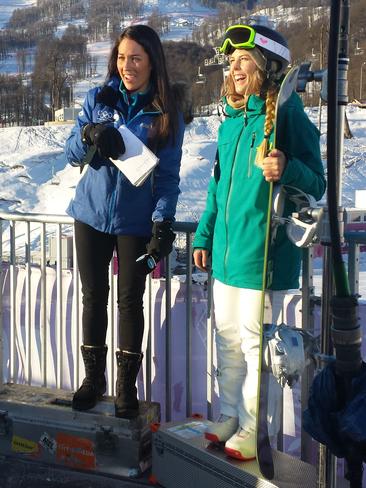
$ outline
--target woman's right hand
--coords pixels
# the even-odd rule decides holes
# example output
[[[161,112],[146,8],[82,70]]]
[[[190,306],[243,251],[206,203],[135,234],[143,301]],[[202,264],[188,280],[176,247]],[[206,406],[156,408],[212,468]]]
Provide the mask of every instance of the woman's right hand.
[[[208,272],[210,268],[209,261],[209,251],[205,249],[195,249],[193,253],[194,262],[197,267],[203,271]]]
[[[105,159],[109,158],[116,159],[125,153],[125,145],[121,134],[115,127],[100,123],[95,124],[93,123],[89,123],[82,127],[81,134],[82,141],[87,144],[96,146],[99,156]]]

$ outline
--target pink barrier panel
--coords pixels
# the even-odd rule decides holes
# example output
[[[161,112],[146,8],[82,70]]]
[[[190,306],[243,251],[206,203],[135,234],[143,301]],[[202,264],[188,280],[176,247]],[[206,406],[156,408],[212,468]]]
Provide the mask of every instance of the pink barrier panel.
[[[73,301],[74,299],[72,273],[68,270],[63,271],[63,321],[61,325],[56,323],[57,288],[55,269],[48,267],[46,276],[47,280],[46,314],[47,386],[51,387],[55,386],[57,355],[57,328],[61,326],[64,339],[62,388],[75,390],[74,377],[77,350],[75,340]],[[36,268],[32,269],[31,283],[32,291],[30,308],[26,310],[25,295],[26,273],[24,268],[19,267],[15,274],[16,284],[15,288],[16,308],[14,317],[15,331],[15,347],[14,374],[16,382],[23,383],[27,382],[26,357],[27,331],[25,326],[27,313],[31,314],[30,348],[31,354],[31,382],[35,385],[42,385],[41,357],[43,330],[41,324],[40,307],[41,301],[40,270]],[[171,342],[170,357],[172,368],[171,402],[172,408],[172,420],[184,420],[186,416],[186,302],[185,283],[172,278],[171,295]],[[207,416],[207,376],[215,373],[207,370],[206,358],[207,348],[207,291],[203,285],[192,284],[192,411]],[[152,279],[151,284],[152,322],[151,335],[152,357],[152,400],[161,402],[163,419],[165,412],[165,343],[166,337],[165,300],[165,279]],[[284,388],[284,446],[286,451],[297,456],[300,452],[301,418],[300,387],[297,383],[293,390]],[[3,339],[4,349],[3,361],[4,381],[10,381],[10,353],[11,349],[10,318],[11,301],[10,296],[10,273],[5,264],[3,268],[2,279],[3,323],[4,329]],[[284,318],[289,325],[301,326],[301,296],[297,294],[289,294],[286,300]],[[144,380],[145,371],[141,370],[138,380],[139,399],[145,399]],[[216,383],[212,407],[215,417],[218,412],[218,393]],[[366,304],[360,300],[360,318],[362,325],[366,320]],[[316,330],[320,330],[320,310],[317,306],[314,311]],[[366,352],[366,337],[365,332],[362,349],[364,357]],[[144,338],[144,350],[147,342],[147,329]],[[314,443],[314,463],[316,460],[316,443]],[[109,342],[109,355],[114,353]],[[84,373],[81,362],[80,378]]]

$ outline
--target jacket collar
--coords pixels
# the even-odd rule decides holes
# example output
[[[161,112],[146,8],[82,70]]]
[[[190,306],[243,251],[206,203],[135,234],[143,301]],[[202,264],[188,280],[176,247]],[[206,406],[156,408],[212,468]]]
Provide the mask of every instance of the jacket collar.
[[[116,108],[122,111],[122,112],[127,119],[129,119],[136,114],[141,111],[148,112],[159,112],[151,103],[153,98],[153,94],[150,86],[145,92],[130,93],[124,86],[120,78],[116,76],[114,76],[108,81],[107,85],[112,87],[117,92],[121,95],[118,100]]]
[[[236,109],[229,105],[227,101],[226,97],[223,97],[224,111],[226,116],[231,117],[239,117],[246,113],[246,116],[249,117],[254,116],[265,113],[265,100],[258,96],[254,95],[250,95],[248,99],[247,105],[245,109]]]
[[[150,84],[146,91],[142,92],[130,92],[125,88],[122,79],[119,84],[118,90],[122,95],[125,104],[134,107],[138,107],[142,108],[146,105],[150,104],[153,97],[152,92]]]

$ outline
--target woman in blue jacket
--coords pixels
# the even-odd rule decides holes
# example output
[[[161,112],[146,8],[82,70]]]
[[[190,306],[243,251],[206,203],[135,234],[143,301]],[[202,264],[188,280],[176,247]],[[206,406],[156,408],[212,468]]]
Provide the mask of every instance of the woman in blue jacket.
[[[141,349],[144,327],[143,304],[146,276],[158,260],[170,253],[175,236],[171,228],[179,193],[179,175],[184,129],[183,117],[178,107],[177,98],[169,82],[161,42],[154,30],[144,25],[135,25],[125,29],[116,41],[110,55],[106,85],[88,91],[82,110],[66,143],[66,155],[71,165],[88,166],[76,189],[76,193],[66,212],[75,219],[75,240],[83,297],[83,343],[81,347],[86,376],[81,386],[74,395],[72,403],[74,409],[85,410],[92,408],[106,390],[105,370],[107,347],[105,343],[107,327],[107,307],[109,290],[108,271],[113,252],[117,250],[118,264],[119,349],[116,353],[117,369],[115,412],[117,417],[132,418],[138,415],[137,391],[135,384],[143,356]],[[116,159],[125,152],[125,145],[118,128],[124,125],[157,155],[159,163],[149,178],[140,187],[133,186],[109,158]]]

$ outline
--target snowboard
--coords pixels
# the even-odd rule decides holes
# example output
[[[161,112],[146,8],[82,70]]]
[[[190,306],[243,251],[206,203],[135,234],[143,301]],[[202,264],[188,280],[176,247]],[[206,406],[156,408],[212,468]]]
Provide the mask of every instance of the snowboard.
[[[268,431],[268,423],[267,419],[268,411],[269,381],[271,372],[266,364],[264,352],[265,346],[265,326],[264,322],[265,300],[265,291],[270,284],[269,279],[271,271],[271,266],[269,260],[269,253],[271,240],[273,195],[273,182],[269,182],[269,191],[266,224],[266,232],[264,250],[264,262],[262,279],[261,298],[260,329],[259,359],[258,368],[257,403],[256,436],[256,457],[261,474],[268,479],[273,479],[275,473],[275,469],[273,461],[272,449],[270,443]],[[300,67],[294,66],[286,75],[281,83],[277,98],[275,110],[273,147],[276,148],[277,134],[277,126],[278,116],[281,108],[291,95],[296,87],[298,73]]]

